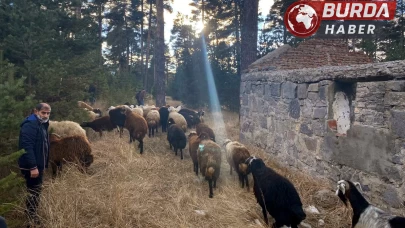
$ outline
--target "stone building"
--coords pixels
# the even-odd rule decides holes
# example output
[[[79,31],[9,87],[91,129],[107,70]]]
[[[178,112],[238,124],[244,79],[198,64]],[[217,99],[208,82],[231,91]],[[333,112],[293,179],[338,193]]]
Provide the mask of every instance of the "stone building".
[[[389,209],[402,208],[405,197],[405,167],[403,163],[405,154],[405,61],[396,61],[380,63],[373,63],[366,55],[350,50],[347,45],[338,40],[314,40],[303,41],[296,49],[286,45],[253,63],[242,75],[240,94],[241,103],[240,116],[240,140],[244,143],[261,147],[277,160],[296,169],[303,170],[313,175],[327,177],[334,186],[337,180],[346,179],[360,182],[366,194],[372,202]]]

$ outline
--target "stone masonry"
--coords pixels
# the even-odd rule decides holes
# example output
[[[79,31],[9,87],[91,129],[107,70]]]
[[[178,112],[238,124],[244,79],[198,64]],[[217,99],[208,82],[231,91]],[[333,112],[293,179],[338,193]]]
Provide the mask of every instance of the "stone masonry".
[[[373,63],[345,66],[334,66],[289,70],[271,70],[264,68],[251,68],[243,73],[240,91],[241,106],[240,113],[241,126],[240,133],[241,142],[257,146],[267,151],[270,156],[287,165],[307,172],[315,176],[328,177],[333,187],[339,179],[359,181],[371,202],[386,208],[395,210],[404,207],[405,191],[405,60],[381,63]]]

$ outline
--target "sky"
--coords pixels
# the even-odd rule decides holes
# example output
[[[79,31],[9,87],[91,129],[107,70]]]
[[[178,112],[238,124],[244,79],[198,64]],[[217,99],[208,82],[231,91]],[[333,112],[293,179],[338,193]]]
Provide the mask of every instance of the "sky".
[[[173,9],[173,12],[171,13],[164,11],[165,31],[165,41],[167,44],[170,40],[170,36],[171,34],[170,32],[173,26],[173,21],[177,14],[179,12],[185,15],[191,15],[191,9],[194,8],[188,5],[193,1],[191,0],[174,0],[172,5]],[[266,16],[274,2],[274,0],[259,0],[259,14],[261,11],[264,16]]]

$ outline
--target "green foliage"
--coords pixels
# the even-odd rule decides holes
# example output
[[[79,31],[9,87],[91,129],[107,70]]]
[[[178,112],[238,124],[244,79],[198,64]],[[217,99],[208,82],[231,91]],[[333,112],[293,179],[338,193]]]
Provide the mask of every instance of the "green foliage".
[[[32,96],[27,96],[23,86],[24,78],[15,79],[14,76],[15,67],[11,64],[8,63],[4,62],[0,62],[0,135],[1,140],[0,145],[0,154],[6,154],[16,149],[19,126],[22,121],[29,113],[31,107],[33,107],[33,103]]]
[[[0,195],[3,197],[0,197],[0,214],[3,215],[14,210],[15,207],[18,206],[19,199],[22,189],[24,183],[24,179],[18,176],[16,172],[10,171],[6,172],[12,165],[16,164],[17,159],[26,151],[21,150],[10,154],[11,155],[0,157],[0,167],[2,167],[0,174]]]

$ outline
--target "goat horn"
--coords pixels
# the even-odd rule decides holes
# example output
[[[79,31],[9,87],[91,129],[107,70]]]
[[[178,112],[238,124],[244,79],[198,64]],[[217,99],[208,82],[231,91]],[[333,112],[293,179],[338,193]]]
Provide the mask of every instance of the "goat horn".
[[[363,193],[363,190],[361,184],[358,182],[356,182],[352,183],[356,186],[358,186]]]

